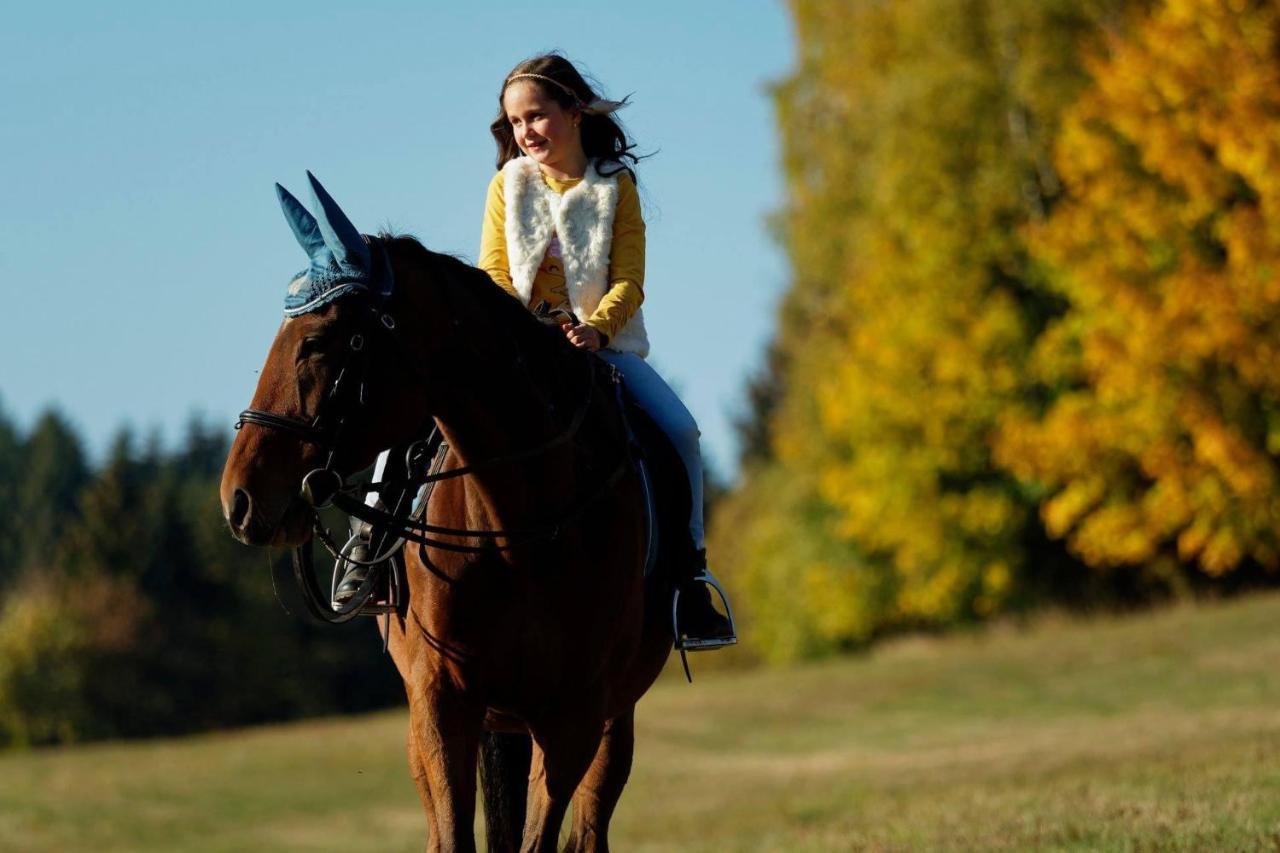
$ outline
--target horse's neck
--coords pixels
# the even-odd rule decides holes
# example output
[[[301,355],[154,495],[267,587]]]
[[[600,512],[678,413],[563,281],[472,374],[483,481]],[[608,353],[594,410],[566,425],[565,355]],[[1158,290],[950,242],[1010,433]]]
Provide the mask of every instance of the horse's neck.
[[[586,404],[587,382],[592,378],[581,360],[546,354],[541,346],[523,347],[511,341],[503,341],[511,349],[508,358],[499,353],[463,366],[471,373],[455,385],[455,395],[443,405],[436,418],[454,454],[457,465],[482,465],[485,469],[464,479],[468,524],[497,524],[504,527],[522,526],[543,515],[546,504],[564,501],[572,492],[572,440],[558,441],[571,427],[579,407]],[[551,445],[529,456],[529,450]]]
[[[424,318],[449,318],[456,347],[429,368],[437,375],[447,373],[449,380],[434,405],[436,420],[449,443],[457,465],[481,465],[515,455],[548,442],[569,425],[594,373],[579,355],[557,346],[523,313],[493,286],[493,294],[475,290],[476,282],[464,280],[468,272],[452,269],[444,261],[433,270],[413,270],[434,279],[433,284],[404,290],[412,301],[411,315]],[[498,463],[456,482],[455,488],[468,493],[469,515],[479,506],[498,517],[500,523],[513,525],[539,513],[539,501],[555,501],[572,488],[571,477],[566,475],[573,452],[569,441],[512,463]],[[426,333],[408,338],[426,340]]]

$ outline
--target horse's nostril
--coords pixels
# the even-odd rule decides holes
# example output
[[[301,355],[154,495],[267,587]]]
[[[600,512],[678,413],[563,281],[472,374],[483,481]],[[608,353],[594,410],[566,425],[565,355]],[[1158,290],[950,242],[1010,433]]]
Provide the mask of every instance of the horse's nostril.
[[[232,528],[236,530],[243,530],[251,508],[251,501],[249,496],[244,490],[237,488],[234,493],[231,511],[228,520]]]

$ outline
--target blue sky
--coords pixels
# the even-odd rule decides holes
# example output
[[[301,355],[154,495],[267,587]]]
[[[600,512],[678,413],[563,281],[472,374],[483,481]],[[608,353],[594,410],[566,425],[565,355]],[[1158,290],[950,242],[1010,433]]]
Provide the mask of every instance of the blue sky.
[[[783,200],[774,117],[768,87],[792,66],[792,34],[784,8],[770,1],[631,4],[551,3],[41,3],[7,8],[0,36],[0,79],[5,80],[0,140],[0,406],[23,426],[50,403],[68,415],[98,452],[125,422],[175,440],[193,412],[228,427],[250,398],[258,369],[278,323],[287,280],[305,261],[274,202],[274,181],[304,193],[304,169],[314,170],[362,231],[390,227],[417,235],[430,248],[476,258],[485,188],[495,166],[489,130],[502,77],[517,60],[559,48],[602,83],[608,96],[633,95],[633,104],[620,114],[643,151],[658,152],[639,171],[649,230],[646,314],[656,367],[675,385],[703,427],[705,448],[722,472],[732,471],[736,450],[729,419],[741,404],[744,379],[760,358],[786,278],[785,258],[766,233],[765,218]]]

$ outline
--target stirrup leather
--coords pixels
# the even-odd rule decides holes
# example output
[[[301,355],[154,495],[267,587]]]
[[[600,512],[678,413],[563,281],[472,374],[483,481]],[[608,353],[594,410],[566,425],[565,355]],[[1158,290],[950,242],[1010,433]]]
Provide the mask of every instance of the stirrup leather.
[[[692,578],[684,583],[701,583],[713,590],[722,605],[729,624],[729,635],[720,637],[710,638],[684,637],[679,621],[679,608],[682,584],[677,583],[672,604],[672,621],[675,649],[682,652],[687,651],[709,650],[737,644],[736,623],[727,596],[718,580],[704,567]]]

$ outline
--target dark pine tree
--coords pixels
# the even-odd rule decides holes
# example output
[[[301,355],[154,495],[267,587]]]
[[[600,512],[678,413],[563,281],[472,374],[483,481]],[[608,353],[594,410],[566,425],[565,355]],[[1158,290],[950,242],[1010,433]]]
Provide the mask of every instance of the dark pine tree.
[[[14,536],[17,555],[15,568],[19,570],[30,565],[49,563],[64,534],[78,516],[81,490],[89,480],[90,474],[80,440],[64,417],[55,410],[48,410],[39,418],[22,449],[23,462],[13,504],[14,522],[20,524]]]

